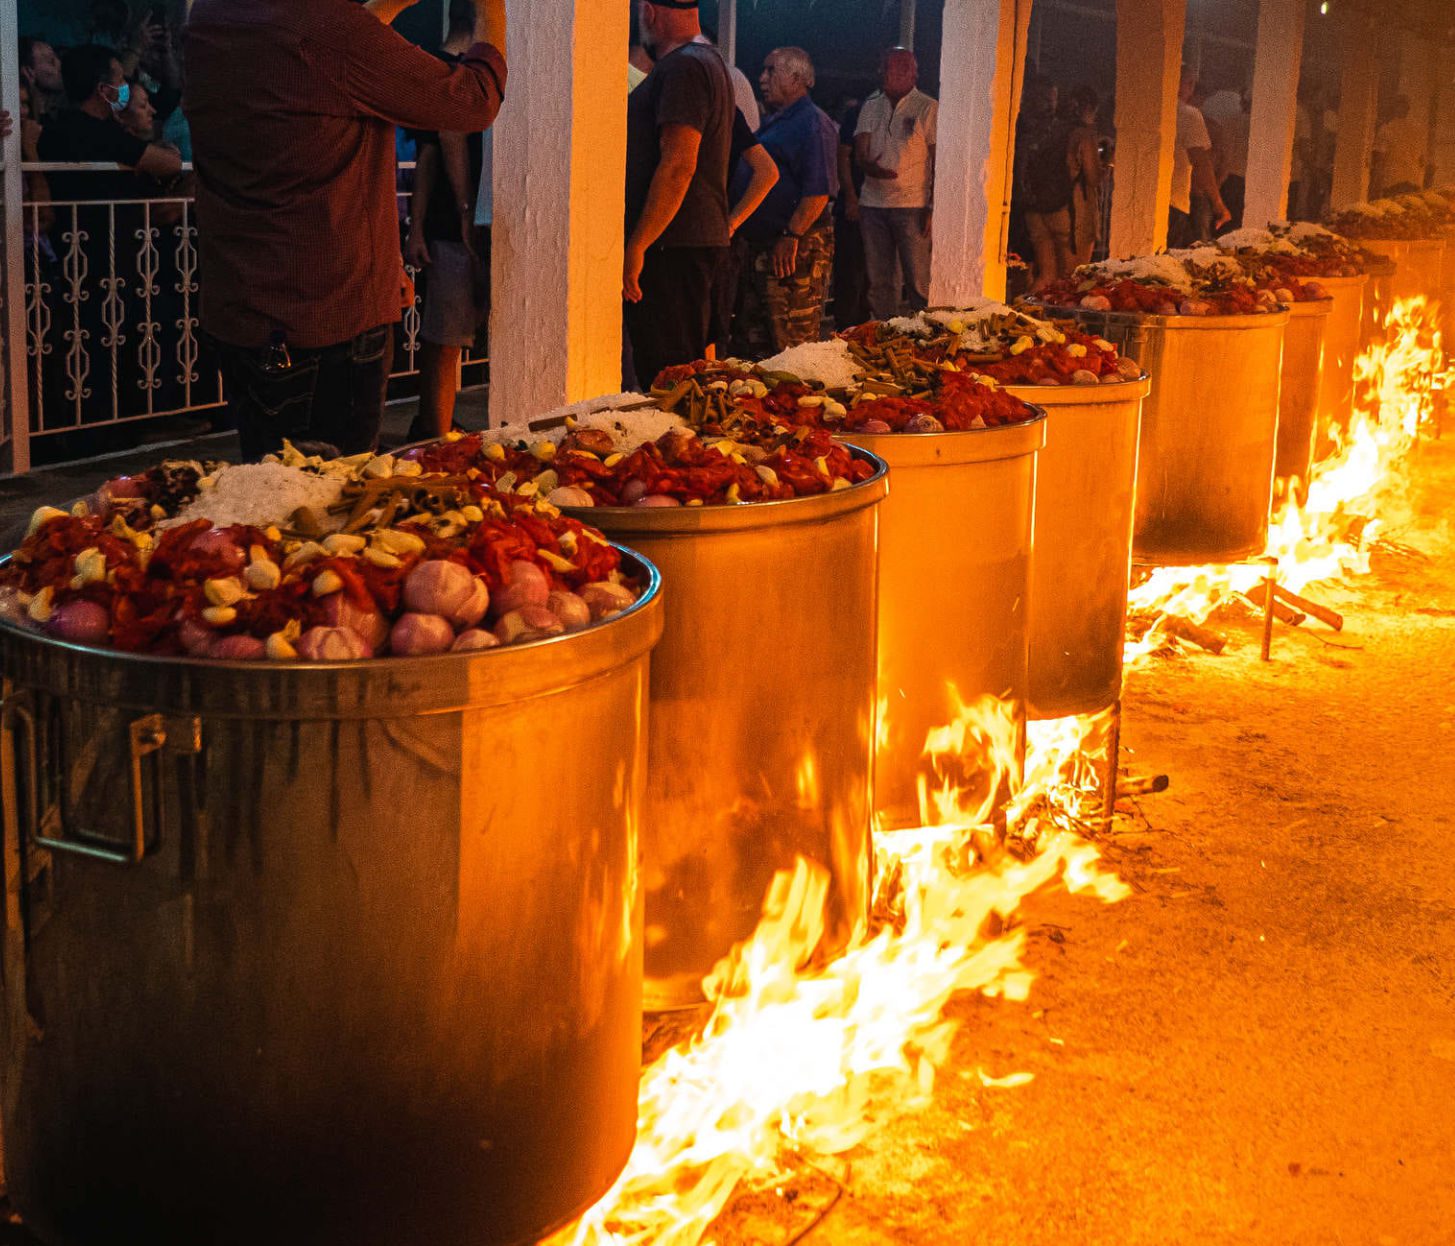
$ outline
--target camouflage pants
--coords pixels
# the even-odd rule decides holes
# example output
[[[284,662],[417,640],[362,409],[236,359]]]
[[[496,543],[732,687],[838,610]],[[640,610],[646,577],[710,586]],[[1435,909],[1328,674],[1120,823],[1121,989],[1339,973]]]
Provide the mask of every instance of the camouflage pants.
[[[834,236],[832,223],[808,231],[799,242],[796,269],[790,277],[778,278],[772,272],[773,247],[751,247],[736,326],[737,352],[748,358],[763,358],[804,342],[818,340],[834,260]]]

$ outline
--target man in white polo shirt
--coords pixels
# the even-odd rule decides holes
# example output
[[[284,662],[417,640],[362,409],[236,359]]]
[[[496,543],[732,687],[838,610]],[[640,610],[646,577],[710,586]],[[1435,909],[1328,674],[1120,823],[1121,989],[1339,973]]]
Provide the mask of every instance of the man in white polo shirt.
[[[906,288],[910,312],[926,307],[930,273],[934,164],[938,102],[917,89],[917,62],[912,52],[896,47],[884,55],[881,89],[864,102],[855,133],[855,156],[866,177],[860,196],[860,218],[869,288],[867,297],[873,317],[884,320],[900,314]]]

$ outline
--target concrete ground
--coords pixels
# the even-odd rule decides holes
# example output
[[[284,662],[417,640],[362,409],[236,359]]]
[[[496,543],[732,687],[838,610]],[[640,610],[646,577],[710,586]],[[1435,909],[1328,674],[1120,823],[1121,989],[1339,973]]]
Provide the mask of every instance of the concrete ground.
[[[1051,893],[1033,898],[1024,911],[1037,981],[1027,1004],[968,999],[952,1007],[964,1026],[931,1108],[884,1125],[867,1145],[788,1184],[789,1199],[750,1200],[724,1217],[719,1243],[827,1246],[994,1243],[998,1246],[1243,1246],[1438,1246],[1455,1240],[1455,540],[1445,519],[1455,490],[1455,444],[1440,442],[1421,454],[1418,522],[1396,535],[1432,558],[1382,557],[1357,592],[1321,591],[1320,598],[1350,614],[1345,633],[1281,627],[1271,664],[1258,662],[1256,629],[1240,629],[1226,655],[1154,660],[1130,676],[1123,737],[1139,769],[1171,774],[1170,791],[1142,799],[1106,840],[1106,857],[1136,893],[1116,906]],[[969,1071],[1032,1072],[1035,1081],[1013,1089],[985,1089]]]

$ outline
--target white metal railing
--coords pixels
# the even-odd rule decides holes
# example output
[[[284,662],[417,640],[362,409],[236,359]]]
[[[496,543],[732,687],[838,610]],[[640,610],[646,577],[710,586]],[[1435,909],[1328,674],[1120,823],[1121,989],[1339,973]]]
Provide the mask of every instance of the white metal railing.
[[[214,410],[225,403],[221,379],[200,332],[198,250],[193,200],[185,194],[101,201],[76,197],[25,200],[22,207],[25,358],[28,368],[29,441],[33,448],[59,436]],[[416,375],[420,344],[420,301],[404,313],[396,347],[396,379]],[[25,163],[24,174],[116,174],[117,165]],[[407,223],[409,192],[399,190],[401,231]],[[79,442],[79,454],[96,453],[95,440]],[[486,362],[467,353],[466,364]]]

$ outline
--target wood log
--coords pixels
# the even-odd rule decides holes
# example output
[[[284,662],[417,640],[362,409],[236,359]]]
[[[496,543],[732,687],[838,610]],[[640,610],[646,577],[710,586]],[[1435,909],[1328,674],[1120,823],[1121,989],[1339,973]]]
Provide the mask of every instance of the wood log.
[[[1170,786],[1170,776],[1163,774],[1157,775],[1128,775],[1118,779],[1116,791],[1118,798],[1165,792]]]
[[[1276,619],[1290,626],[1299,626],[1305,621],[1308,615],[1279,600],[1281,593],[1276,587],[1274,591],[1273,614]],[[1250,589],[1244,594],[1261,613],[1266,607],[1267,587],[1265,583]]]
[[[1307,615],[1317,619],[1336,631],[1342,631],[1345,619],[1342,615],[1331,609],[1295,593],[1281,585],[1275,585],[1275,597]]]
[[[1181,615],[1169,615],[1161,622],[1162,629],[1168,636],[1187,641],[1215,655],[1220,655],[1224,652],[1227,642],[1225,637]]]

